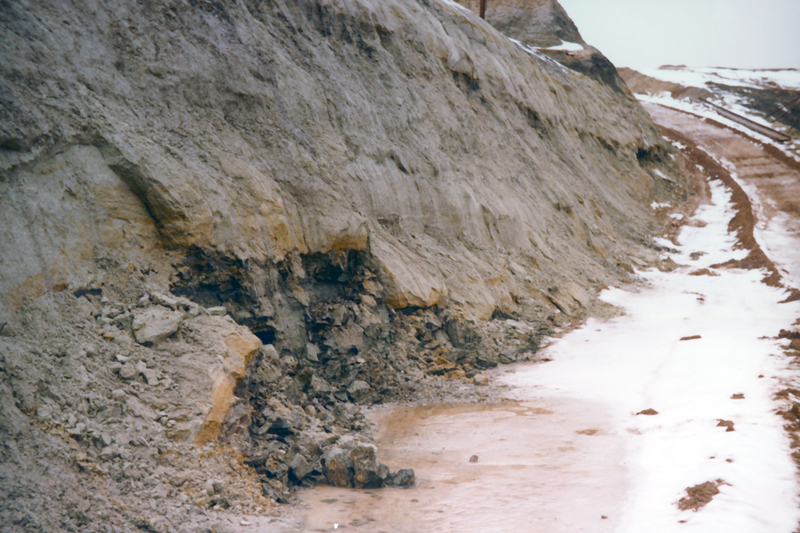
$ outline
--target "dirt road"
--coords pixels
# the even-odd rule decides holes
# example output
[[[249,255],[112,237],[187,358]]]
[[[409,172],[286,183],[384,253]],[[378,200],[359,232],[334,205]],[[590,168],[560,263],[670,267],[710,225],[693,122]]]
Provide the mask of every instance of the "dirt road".
[[[688,139],[712,157],[734,176],[747,195],[752,207],[755,237],[768,258],[777,265],[780,275],[787,277],[794,286],[800,286],[800,248],[791,244],[800,238],[800,162],[795,161],[772,146],[761,143],[718,123],[659,105],[644,103],[645,108],[659,126],[665,129],[666,136],[670,137],[671,132],[678,132],[678,141]],[[788,241],[777,239],[764,230],[771,226],[781,226]]]

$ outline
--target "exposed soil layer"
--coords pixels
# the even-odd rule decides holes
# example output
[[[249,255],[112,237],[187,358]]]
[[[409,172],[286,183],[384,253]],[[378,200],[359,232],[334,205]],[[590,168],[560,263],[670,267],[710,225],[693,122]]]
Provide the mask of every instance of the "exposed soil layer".
[[[615,435],[604,407],[581,401],[536,398],[535,389],[530,389],[530,399],[482,405],[385,406],[367,415],[379,425],[375,440],[390,467],[401,464],[413,467],[417,475],[417,485],[408,489],[356,492],[326,487],[316,487],[300,494],[305,505],[297,510],[294,529],[287,527],[285,531],[330,531],[335,523],[363,527],[375,532],[524,531],[549,533],[582,531],[609,532],[619,525],[626,486],[622,439]]]
[[[696,511],[703,507],[712,501],[713,497],[720,493],[719,486],[727,484],[721,479],[714,481],[709,481],[686,489],[687,496],[678,501],[678,506],[682,511],[691,510]]]

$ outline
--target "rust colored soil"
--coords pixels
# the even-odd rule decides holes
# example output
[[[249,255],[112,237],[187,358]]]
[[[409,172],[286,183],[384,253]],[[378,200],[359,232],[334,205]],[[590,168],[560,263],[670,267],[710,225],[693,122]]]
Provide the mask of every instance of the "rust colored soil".
[[[689,510],[697,511],[712,501],[713,497],[720,492],[718,487],[726,483],[721,479],[714,481],[709,481],[686,489],[687,496],[678,501],[678,506],[682,511]]]

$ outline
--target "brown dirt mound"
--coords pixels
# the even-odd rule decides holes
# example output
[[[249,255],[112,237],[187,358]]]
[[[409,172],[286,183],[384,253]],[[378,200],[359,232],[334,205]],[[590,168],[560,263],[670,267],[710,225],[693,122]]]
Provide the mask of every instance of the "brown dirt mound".
[[[683,511],[688,510],[692,510],[696,512],[701,508],[710,503],[715,495],[719,494],[719,486],[729,484],[720,478],[715,481],[710,481],[691,487],[686,487],[687,496],[677,502],[679,509]]]

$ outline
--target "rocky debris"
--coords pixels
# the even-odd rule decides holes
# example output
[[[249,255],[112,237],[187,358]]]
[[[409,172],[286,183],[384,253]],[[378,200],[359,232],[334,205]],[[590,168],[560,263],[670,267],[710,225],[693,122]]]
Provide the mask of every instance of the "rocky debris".
[[[636,415],[650,415],[648,416],[658,415],[659,413],[655,410],[651,408],[647,408],[649,409],[646,409],[636,413]]]
[[[152,306],[133,314],[132,328],[134,336],[137,342],[146,345],[152,345],[164,340],[175,333],[176,333],[184,317],[183,313],[158,306]]]
[[[678,340],[682,341],[685,341],[701,339],[702,337],[699,335],[693,335],[689,336],[682,337]]]
[[[696,512],[701,508],[711,502],[714,496],[720,493],[719,487],[723,485],[728,485],[722,478],[715,481],[710,481],[690,487],[686,489],[687,495],[679,500],[677,504],[681,511],[692,510]]]
[[[479,457],[477,455],[473,455],[469,458],[469,462],[472,463],[476,463],[479,461]]]
[[[480,386],[484,386],[488,385],[489,382],[488,377],[482,374],[477,374],[473,376],[473,383],[476,385]]]
[[[731,399],[744,399],[745,397],[746,396],[742,393],[734,393],[731,397]]]
[[[321,460],[324,475],[331,485],[341,487],[368,488],[378,488],[384,486],[397,486],[406,487],[414,484],[415,478],[413,470],[409,469],[402,469],[395,473],[390,472],[387,466],[379,463],[376,458],[376,448],[372,445],[352,440],[344,440],[326,451]]]

